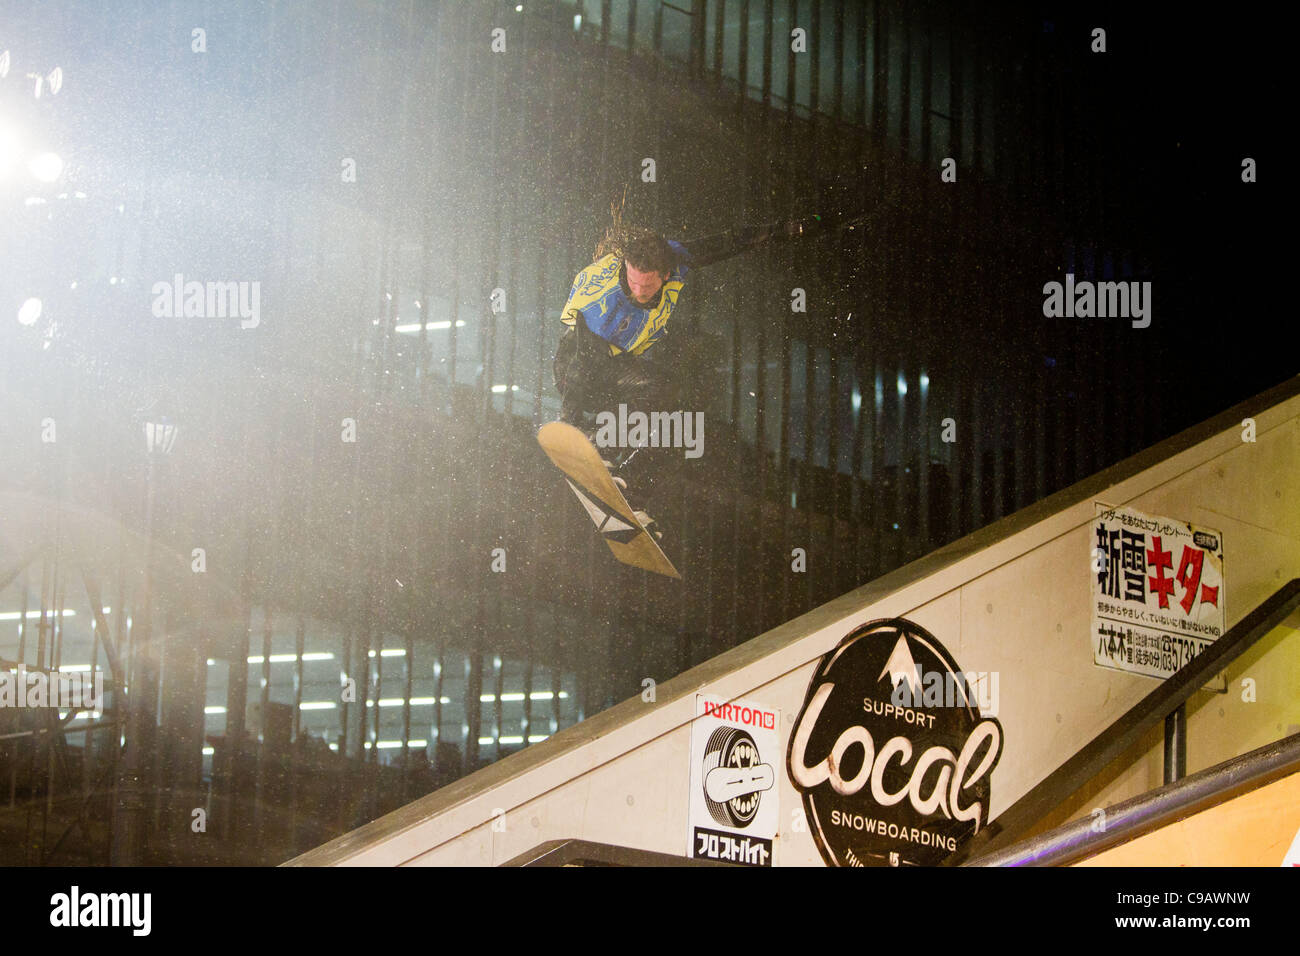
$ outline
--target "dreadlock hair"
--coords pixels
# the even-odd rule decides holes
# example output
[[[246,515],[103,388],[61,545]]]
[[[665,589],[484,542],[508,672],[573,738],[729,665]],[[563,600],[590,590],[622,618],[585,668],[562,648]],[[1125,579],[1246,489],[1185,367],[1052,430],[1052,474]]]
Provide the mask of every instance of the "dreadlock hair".
[[[624,224],[622,213],[627,198],[624,194],[624,202],[618,205],[611,203],[611,225],[607,227],[595,247],[594,258],[598,260],[611,253],[618,255],[625,262],[640,271],[651,271],[662,274],[670,273],[676,264],[676,256],[664,238],[649,228]]]

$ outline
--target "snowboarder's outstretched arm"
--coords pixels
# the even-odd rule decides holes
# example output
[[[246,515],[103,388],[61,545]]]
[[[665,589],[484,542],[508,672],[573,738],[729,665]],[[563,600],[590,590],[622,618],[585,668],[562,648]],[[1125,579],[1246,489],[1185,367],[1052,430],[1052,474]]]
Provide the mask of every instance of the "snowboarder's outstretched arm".
[[[822,217],[813,216],[803,219],[791,219],[763,225],[742,227],[726,232],[681,242],[685,250],[684,263],[692,268],[700,268],[728,258],[753,248],[768,240],[782,240],[813,233],[823,228]]]

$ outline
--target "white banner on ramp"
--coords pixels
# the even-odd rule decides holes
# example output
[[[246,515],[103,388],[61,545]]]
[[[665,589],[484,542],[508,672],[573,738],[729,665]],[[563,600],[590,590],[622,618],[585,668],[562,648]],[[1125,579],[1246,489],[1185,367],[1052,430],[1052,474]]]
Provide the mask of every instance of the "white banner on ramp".
[[[774,843],[780,824],[777,772],[784,755],[778,740],[779,710],[752,702],[697,695],[697,713],[692,729],[688,830],[689,856],[753,866],[773,866]]]
[[[1092,629],[1090,637],[1095,665],[1165,679],[1219,638],[1225,630],[1223,542],[1220,532],[1168,518],[1150,516],[1130,508],[1106,508],[1100,505],[1093,523],[1091,562]]]

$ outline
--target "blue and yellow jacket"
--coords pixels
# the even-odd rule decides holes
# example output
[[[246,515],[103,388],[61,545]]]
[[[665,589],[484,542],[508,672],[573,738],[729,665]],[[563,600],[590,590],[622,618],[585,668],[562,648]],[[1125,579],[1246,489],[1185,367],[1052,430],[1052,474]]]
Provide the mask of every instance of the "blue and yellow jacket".
[[[663,337],[687,276],[694,270],[745,251],[770,238],[783,238],[802,234],[809,229],[802,221],[743,228],[687,242],[667,240],[678,259],[655,300],[645,307],[636,304],[627,283],[623,259],[616,253],[610,253],[590,265],[576,276],[562,314],[562,322],[572,328],[581,320],[584,328],[598,337],[610,356],[626,353],[641,355]]]

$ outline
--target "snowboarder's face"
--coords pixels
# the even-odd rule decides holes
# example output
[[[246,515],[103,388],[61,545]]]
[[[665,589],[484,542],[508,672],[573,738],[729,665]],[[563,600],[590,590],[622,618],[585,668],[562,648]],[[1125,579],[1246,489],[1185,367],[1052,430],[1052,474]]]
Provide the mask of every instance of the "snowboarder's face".
[[[643,272],[628,263],[626,267],[627,282],[635,300],[641,305],[648,305],[658,293],[667,277],[665,273]]]

